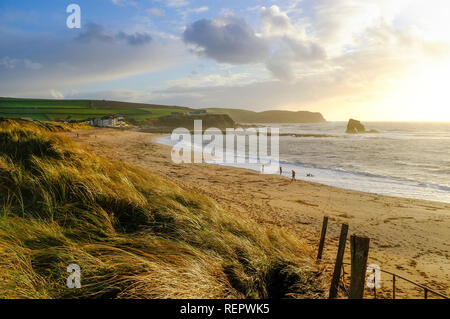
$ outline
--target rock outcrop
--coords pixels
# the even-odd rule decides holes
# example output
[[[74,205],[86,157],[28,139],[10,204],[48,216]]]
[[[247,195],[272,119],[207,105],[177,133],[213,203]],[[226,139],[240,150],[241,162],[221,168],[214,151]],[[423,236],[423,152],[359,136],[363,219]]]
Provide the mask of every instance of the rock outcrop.
[[[194,120],[202,120],[202,129],[204,130],[208,128],[217,128],[224,131],[228,128],[232,128],[236,127],[236,123],[226,114],[211,114],[197,115],[187,116],[183,114],[178,116],[164,116],[148,121],[148,125],[142,126],[143,131],[148,132],[171,133],[174,129],[182,127],[182,128],[186,128],[191,131],[194,129]]]
[[[322,114],[317,112],[302,111],[292,112],[294,111],[273,110],[260,112],[256,112],[247,110],[237,109],[215,108],[206,109],[209,114],[228,114],[236,123],[325,123],[326,121]]]
[[[346,133],[352,134],[367,133],[380,133],[376,130],[370,129],[372,130],[367,131],[364,126],[360,121],[352,119],[350,119],[347,125],[347,128]]]

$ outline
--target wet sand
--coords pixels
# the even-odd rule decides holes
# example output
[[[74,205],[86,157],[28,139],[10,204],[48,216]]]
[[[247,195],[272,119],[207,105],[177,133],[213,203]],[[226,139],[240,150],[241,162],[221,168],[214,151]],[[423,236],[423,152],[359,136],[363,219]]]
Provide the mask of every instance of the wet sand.
[[[89,150],[113,160],[122,161],[143,167],[182,186],[204,194],[214,199],[224,208],[252,219],[262,224],[279,226],[295,232],[316,248],[318,242],[323,215],[329,216],[328,231],[325,246],[323,266],[328,270],[332,269],[332,263],[335,257],[341,223],[349,223],[349,234],[360,234],[370,238],[369,263],[378,264],[381,268],[401,275],[450,296],[450,204],[412,199],[392,197],[347,190],[314,183],[314,177],[307,181],[294,181],[275,175],[265,175],[249,170],[206,164],[174,164],[171,160],[170,147],[158,144],[153,141],[158,135],[154,134],[108,129],[78,130],[79,137],[74,133],[67,133],[76,141],[85,145]],[[423,297],[423,291],[401,280],[397,280],[397,297]],[[382,290],[379,292],[387,297],[391,294],[392,276],[382,274]],[[349,262],[350,250],[348,241],[344,258]],[[349,265],[345,271],[350,272]]]

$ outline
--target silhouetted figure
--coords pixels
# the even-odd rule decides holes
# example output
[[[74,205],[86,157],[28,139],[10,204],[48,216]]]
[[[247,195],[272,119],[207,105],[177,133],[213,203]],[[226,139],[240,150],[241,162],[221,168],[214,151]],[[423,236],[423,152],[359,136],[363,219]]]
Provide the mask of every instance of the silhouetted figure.
[[[281,176],[282,174],[282,167],[280,165],[279,170]]]
[[[290,181],[295,181],[295,176],[296,174],[294,170],[292,170],[292,180]]]
[[[261,169],[261,173],[264,173],[264,165],[262,165]]]

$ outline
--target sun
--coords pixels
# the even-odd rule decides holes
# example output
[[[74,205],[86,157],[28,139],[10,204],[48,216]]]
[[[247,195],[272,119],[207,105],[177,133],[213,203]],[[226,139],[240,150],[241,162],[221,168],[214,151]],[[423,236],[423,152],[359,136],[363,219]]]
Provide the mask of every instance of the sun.
[[[450,122],[450,60],[438,63],[424,63],[420,70],[410,77],[404,79],[400,89],[389,99],[390,109],[394,114],[390,114],[395,118],[410,121],[419,121],[417,122],[427,121]]]
[[[450,121],[450,60],[447,63],[436,66],[431,66],[426,70],[421,78],[417,81],[416,102],[412,105],[422,119],[425,119],[437,121]]]
[[[433,0],[429,1],[413,0],[409,2],[407,16],[409,21],[423,41],[416,44],[421,46],[422,56],[411,62],[410,68],[398,82],[398,90],[388,98],[391,115],[397,119],[416,121],[441,121],[446,122],[450,121],[450,5],[450,0]]]

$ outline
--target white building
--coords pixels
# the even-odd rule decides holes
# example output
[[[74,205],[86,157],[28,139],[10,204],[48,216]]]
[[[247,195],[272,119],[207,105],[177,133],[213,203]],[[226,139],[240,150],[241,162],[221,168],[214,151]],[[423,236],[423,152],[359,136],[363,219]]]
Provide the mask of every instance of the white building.
[[[119,114],[114,114],[116,115],[106,116],[102,118],[98,118],[92,119],[87,121],[87,123],[93,126],[102,127],[117,127],[126,126],[123,116]]]

